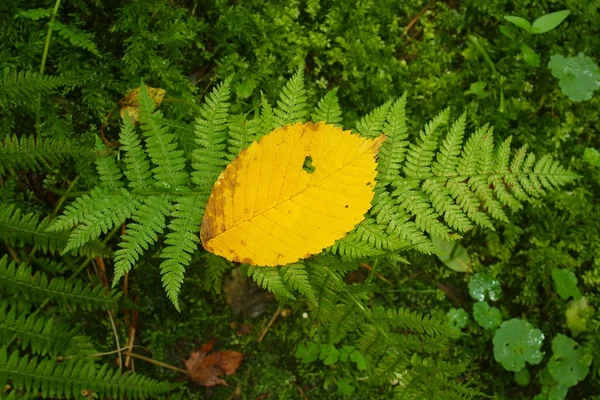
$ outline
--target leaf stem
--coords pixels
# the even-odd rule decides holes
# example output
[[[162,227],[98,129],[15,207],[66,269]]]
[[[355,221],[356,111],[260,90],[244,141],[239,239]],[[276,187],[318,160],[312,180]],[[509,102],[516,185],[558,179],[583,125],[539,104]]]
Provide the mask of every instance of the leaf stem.
[[[44,75],[47,57],[51,40],[54,23],[61,1],[62,0],[56,0],[52,14],[50,20],[48,27],[40,68],[40,79]],[[42,97],[41,92],[38,96],[38,102],[36,112],[36,131],[38,135],[40,132],[40,119],[41,101]]]

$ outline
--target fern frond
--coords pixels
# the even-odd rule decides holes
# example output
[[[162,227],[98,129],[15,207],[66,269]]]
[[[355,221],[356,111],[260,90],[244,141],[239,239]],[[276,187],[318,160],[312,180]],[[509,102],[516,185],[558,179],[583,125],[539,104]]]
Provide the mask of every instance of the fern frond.
[[[204,288],[208,290],[211,289],[217,294],[221,293],[223,285],[224,277],[225,273],[231,270],[235,267],[235,264],[226,259],[208,252],[204,252],[202,255],[205,261],[206,270],[205,273]]]
[[[339,126],[342,120],[341,115],[341,111],[338,100],[337,93],[338,88],[336,87],[330,91],[319,101],[317,106],[312,114],[312,121],[315,123],[322,121],[324,121],[329,124]]]
[[[67,159],[88,159],[96,156],[96,151],[85,146],[76,144],[66,139],[37,139],[33,136],[24,136],[18,137],[14,135],[8,136],[0,143],[0,175],[4,175],[10,170],[39,171],[50,169],[52,165],[58,165]]]
[[[458,162],[458,157],[460,153],[463,140],[466,123],[466,114],[463,114],[459,119],[454,122],[442,143],[441,149],[436,156],[436,160],[433,164],[432,169],[433,174],[437,176],[449,177],[458,175],[457,174],[456,170]]]
[[[228,115],[230,91],[228,79],[215,88],[206,98],[205,102],[200,111],[200,117],[196,119],[195,131],[196,139],[196,143],[199,148],[193,151],[193,167],[195,171],[192,174],[192,179],[195,185],[207,193],[210,193],[214,182],[227,163],[227,157],[226,148]]]
[[[16,307],[7,307],[7,305],[0,305],[0,346],[8,345],[12,341],[13,337],[17,338],[21,348],[25,349],[29,347],[34,354],[44,355],[48,354],[53,357],[64,353],[69,346],[72,338],[76,332],[76,328],[68,329],[64,326],[63,329],[55,324],[53,318],[45,318],[33,313],[27,313],[19,312]]]
[[[102,187],[95,187],[89,195],[85,195],[78,198],[65,209],[64,213],[53,221],[48,230],[52,232],[64,231],[77,225],[71,234],[63,253],[76,249],[93,240],[97,239],[102,233],[106,233],[115,226],[123,224],[139,206],[140,199],[123,189],[113,193]]]
[[[368,114],[359,121],[356,126],[356,131],[361,135],[369,138],[373,138],[378,136],[382,133],[388,112],[392,104],[392,101],[389,101],[377,108]]]
[[[166,247],[162,252],[160,257],[164,259],[160,266],[162,278],[162,283],[167,295],[178,311],[180,310],[178,299],[179,292],[184,278],[185,269],[190,263],[192,258],[192,254],[197,250],[199,239],[197,232],[202,221],[203,211],[206,201],[206,196],[181,196],[175,205],[172,214],[173,218],[168,226],[170,231],[167,235],[165,241]]]
[[[383,126],[383,133],[387,136],[379,151],[378,170],[377,180],[387,182],[395,178],[399,175],[401,166],[405,158],[407,147],[409,143],[406,139],[408,138],[408,131],[406,123],[406,109],[407,93],[393,103],[390,108]]]
[[[252,278],[258,285],[274,294],[275,296],[284,298],[295,299],[294,295],[289,290],[284,283],[278,269],[267,267],[258,267],[250,266],[248,269],[247,276]]]
[[[355,331],[359,325],[363,322],[364,318],[356,304],[352,302],[341,302],[343,303],[336,304],[334,310],[329,314],[330,318],[328,322],[329,340],[332,343],[338,343],[347,336],[349,332]]]
[[[94,308],[103,308],[108,305],[114,305],[122,294],[115,292],[106,293],[106,289],[100,286],[96,287],[86,284],[81,281],[72,281],[59,278],[49,279],[46,274],[39,272],[33,274],[31,267],[24,264],[18,266],[13,262],[9,263],[6,255],[0,261],[0,289],[7,293],[18,295],[35,302],[42,302],[48,299],[53,300],[62,305],[69,305],[75,308],[78,306],[90,310]]]
[[[40,392],[43,398],[65,397],[69,398],[85,389],[91,391],[100,398],[106,398],[119,399],[123,398],[132,399],[152,397],[162,395],[170,390],[170,385],[165,382],[159,382],[139,374],[126,373],[122,374],[117,370],[108,368],[108,364],[104,364],[99,370],[93,363],[80,360],[78,361],[70,360],[60,363],[52,359],[22,356],[16,351],[9,354],[7,348],[3,346],[0,350],[0,385],[4,387],[10,378],[12,386],[18,390],[24,390],[37,396]]]
[[[285,284],[308,298],[312,303],[316,302],[314,290],[311,285],[308,273],[304,264],[296,263],[281,267],[280,273]]]
[[[46,230],[50,226],[50,221],[47,217],[40,222],[40,215],[36,213],[31,213],[23,214],[21,210],[14,205],[10,205],[0,211],[0,240],[3,240],[11,246],[16,247],[21,247],[27,245],[35,246],[44,253],[48,253],[53,254],[62,252],[68,243],[69,235],[66,233],[51,233]],[[95,241],[78,248],[75,254],[88,256],[104,254],[106,252],[104,246]]]
[[[125,175],[129,181],[129,187],[133,190],[140,190],[152,186],[154,183],[150,169],[150,165],[146,154],[141,144],[140,138],[135,130],[135,126],[132,120],[128,117],[124,118],[120,133],[121,150],[125,152],[124,160],[125,166]]]
[[[63,86],[74,85],[81,82],[81,78],[70,76],[60,76],[42,75],[34,71],[18,71],[15,69],[5,68],[0,78],[0,108],[10,106],[30,106],[37,103],[33,101],[42,93],[49,92]]]
[[[417,312],[406,309],[386,309],[380,306],[375,308],[372,313],[373,320],[386,325],[391,328],[409,329],[415,332],[433,337],[443,337],[448,338],[457,336],[458,332],[452,328],[443,320],[434,318],[429,315],[424,315]]]
[[[97,48],[94,42],[94,37],[89,33],[78,29],[68,25],[63,24],[55,20],[53,23],[53,29],[62,37],[70,42],[73,46],[81,48],[86,50],[98,57],[101,57],[101,54]]]
[[[108,155],[107,155],[96,158],[96,168],[99,175],[100,182],[100,186],[105,187],[111,191],[115,191],[125,186],[121,179],[123,175],[118,165],[114,156]]]
[[[261,92],[261,109],[260,118],[261,132],[266,133],[271,132],[277,125],[275,114],[272,107],[263,92]]]
[[[307,98],[304,86],[304,72],[300,67],[293,76],[289,80],[284,87],[280,95],[280,100],[277,101],[277,106],[274,110],[277,126],[281,127],[282,126],[299,122],[304,122],[307,113],[306,104]]]
[[[154,100],[149,94],[146,86],[142,85],[140,96],[140,111],[139,120],[145,137],[146,149],[152,163],[156,165],[152,170],[155,180],[164,188],[173,188],[178,189],[186,186],[187,176],[185,169],[185,160],[182,150],[178,150],[178,144],[175,135],[169,132],[168,128],[163,122],[163,116],[160,110],[154,111],[156,104]]]
[[[158,234],[162,234],[166,225],[166,218],[170,213],[172,205],[169,197],[165,195],[161,196],[149,196],[143,199],[143,203],[133,212],[132,217],[134,222],[128,223],[125,235],[122,236],[122,240],[119,244],[120,249],[115,252],[114,260],[115,260],[114,270],[113,287],[117,284],[120,279],[129,271],[148,247],[158,240]]]
[[[446,109],[431,120],[420,133],[416,143],[412,143],[406,157],[406,162],[404,168],[404,174],[409,178],[423,179],[431,175],[431,163],[438,145],[438,129],[447,123],[449,116],[449,109]]]
[[[231,118],[232,122],[228,124],[229,129],[228,150],[229,152],[227,158],[231,160],[236,157],[239,153],[253,142],[261,137],[264,132],[261,129],[261,123],[260,119],[246,120],[246,114],[239,114]]]

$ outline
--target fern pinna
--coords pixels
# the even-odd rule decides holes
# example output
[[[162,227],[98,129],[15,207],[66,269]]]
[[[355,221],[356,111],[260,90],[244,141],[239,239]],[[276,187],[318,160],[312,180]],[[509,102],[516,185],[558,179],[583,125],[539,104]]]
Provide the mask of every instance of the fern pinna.
[[[512,154],[510,137],[496,145],[491,127],[483,126],[466,138],[467,117],[463,115],[451,122],[449,110],[442,111],[413,138],[407,126],[406,115],[407,99],[405,95],[379,107],[358,122],[355,131],[366,137],[387,136],[379,154],[377,183],[370,213],[354,230],[322,254],[292,265],[276,268],[248,267],[248,275],[280,298],[295,298],[295,291],[308,299],[317,320],[325,326],[330,341],[337,342],[352,334],[376,374],[388,375],[407,368],[426,371],[428,363],[412,356],[426,347],[430,353],[443,349],[444,343],[456,333],[439,320],[402,309],[371,308],[367,306],[368,284],[347,286],[343,278],[365,261],[394,263],[405,260],[400,253],[411,249],[429,254],[435,251],[431,239],[455,240],[476,226],[494,230],[493,220],[508,221],[509,210],[518,210],[524,202],[577,179],[575,175],[547,156],[537,159],[524,147]],[[118,164],[115,156],[102,157],[97,163],[101,184],[70,204],[48,229],[54,232],[71,231],[65,251],[74,251],[125,223],[125,232],[114,256],[115,268],[113,285],[134,266],[150,246],[157,246],[161,235],[166,232],[160,255],[162,280],[168,297],[179,311],[178,296],[186,269],[198,247],[198,235],[205,205],[215,181],[228,162],[245,147],[277,127],[303,121],[309,114],[314,122],[341,123],[341,113],[335,90],[330,92],[309,112],[302,71],[298,71],[285,86],[276,107],[272,107],[263,95],[260,112],[253,118],[229,114],[229,81],[218,85],[207,97],[194,124],[195,146],[190,154],[185,154],[146,90],[142,88],[140,100],[140,135],[132,121],[124,120],[120,136],[122,157]],[[221,262],[215,273],[222,274],[231,263]],[[467,396],[467,388],[457,387],[455,392]],[[447,377],[447,371],[438,371],[436,376]]]
[[[10,388],[9,396],[15,396],[20,393],[36,396],[41,393],[44,398],[56,396],[70,398],[79,396],[83,389],[102,398],[142,398],[158,395],[170,390],[170,385],[137,374],[121,373],[105,364],[100,366],[94,362],[95,352],[88,337],[78,334],[79,326],[69,326],[53,316],[46,316],[40,309],[32,309],[31,305],[53,303],[75,309],[79,307],[89,310],[114,307],[122,294],[114,291],[108,292],[100,286],[95,287],[84,282],[57,278],[51,279],[42,272],[33,273],[30,266],[9,262],[6,256],[0,259],[0,292],[3,300],[0,306],[0,385],[3,393]]]

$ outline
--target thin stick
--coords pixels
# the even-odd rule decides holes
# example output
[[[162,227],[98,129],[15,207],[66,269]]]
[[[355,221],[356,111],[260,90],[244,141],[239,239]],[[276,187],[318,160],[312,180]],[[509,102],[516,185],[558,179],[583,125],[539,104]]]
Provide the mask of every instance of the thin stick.
[[[375,271],[375,276],[379,279],[391,286],[394,284],[382,275],[376,272]],[[360,266],[366,269],[370,272],[373,272],[373,267],[365,263],[364,263]]]
[[[21,262],[21,261],[14,249],[13,250],[10,246],[6,245],[6,247],[9,253],[14,260],[18,264],[22,263]]]
[[[277,307],[277,309],[265,328],[262,332],[257,340],[258,343],[261,343],[271,327],[275,321],[279,316],[283,310],[279,307]]]
[[[423,7],[417,15],[406,25],[405,30],[406,34],[413,27],[424,14],[436,1],[437,0],[431,0],[427,5]]]
[[[114,321],[112,314],[107,305],[106,308],[111,324],[117,347],[118,348],[120,348],[119,338],[118,335]],[[118,352],[119,364],[119,368],[122,372],[123,361],[122,356],[122,352]]]
[[[188,371],[168,364],[147,357],[134,353],[128,351],[124,351],[123,354],[145,361],[150,363],[182,373],[188,375]]]

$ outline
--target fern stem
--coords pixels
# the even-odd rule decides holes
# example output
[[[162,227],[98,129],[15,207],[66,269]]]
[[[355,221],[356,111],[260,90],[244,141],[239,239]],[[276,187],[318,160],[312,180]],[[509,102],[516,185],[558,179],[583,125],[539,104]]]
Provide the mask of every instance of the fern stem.
[[[74,186],[78,181],[81,175],[77,175],[72,181],[67,189],[65,193],[59,200],[56,204],[56,205],[50,217],[52,221],[60,209],[62,205],[70,193]]]
[[[46,62],[53,30],[54,23],[61,1],[62,0],[56,0],[52,15],[49,24],[44,47],[40,68],[40,78],[44,76]],[[42,97],[41,92],[38,97],[38,101],[36,113],[36,131],[39,135],[40,122],[40,118],[41,102]]]
[[[374,320],[369,312],[365,308],[361,302],[351,293],[345,293],[348,298],[354,303],[363,314],[377,329],[385,338],[386,340],[390,339],[386,331]],[[332,277],[334,279],[340,284],[345,284],[341,279],[330,270],[327,266],[322,266]]]
[[[127,351],[125,351],[122,353],[131,357],[139,359],[150,363],[182,373],[188,375],[188,371],[159,361],[155,360],[151,358],[147,357],[134,353]]]

